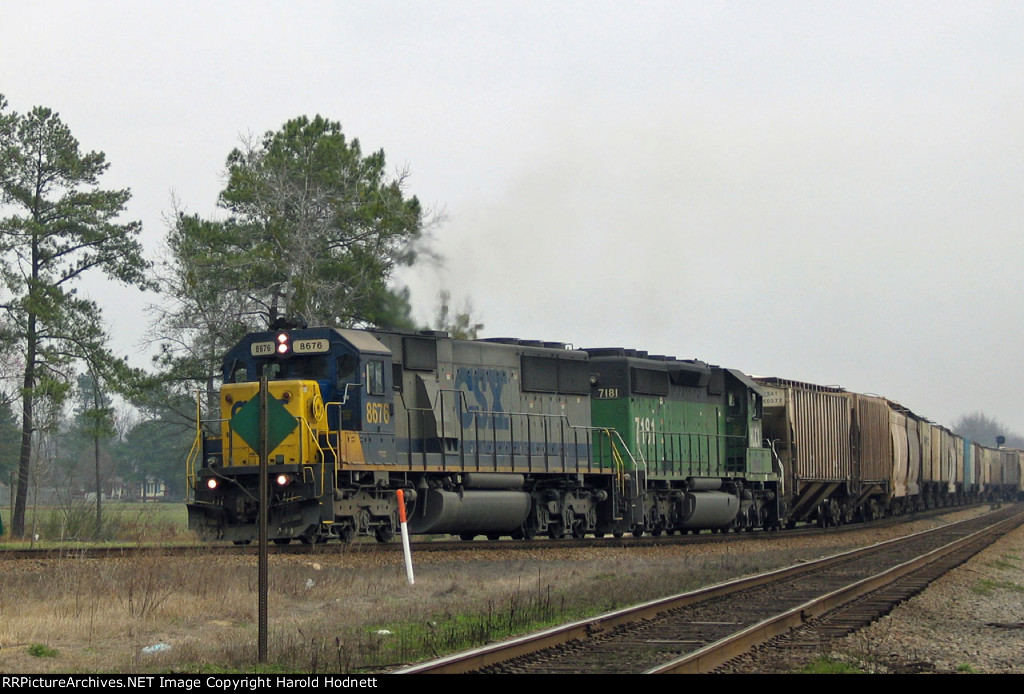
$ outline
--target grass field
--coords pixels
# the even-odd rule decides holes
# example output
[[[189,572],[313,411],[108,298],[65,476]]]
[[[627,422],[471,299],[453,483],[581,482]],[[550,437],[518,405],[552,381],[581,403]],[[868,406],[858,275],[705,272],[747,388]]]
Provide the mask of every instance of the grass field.
[[[154,540],[173,541],[189,535],[187,528],[187,509],[183,502],[153,502],[147,503],[108,501],[102,503],[102,522],[97,533],[95,502],[74,501],[66,506],[29,506],[26,513],[26,540],[42,544],[81,541],[111,541],[128,542]],[[0,537],[0,547],[15,541],[10,536],[11,507],[5,506],[0,511],[4,532]]]
[[[255,554],[223,556],[201,548],[186,557],[155,553],[127,558],[91,559],[72,552],[58,558],[3,561],[0,550],[0,673],[79,672],[178,673],[267,672],[375,672],[537,628],[764,568],[766,562],[793,561],[792,555],[743,552],[736,547],[695,558],[684,548],[620,549],[514,553],[458,551],[417,556],[415,585],[408,585],[400,554],[355,553],[340,545],[325,554],[274,555],[270,557],[269,664],[256,665],[257,570]]]

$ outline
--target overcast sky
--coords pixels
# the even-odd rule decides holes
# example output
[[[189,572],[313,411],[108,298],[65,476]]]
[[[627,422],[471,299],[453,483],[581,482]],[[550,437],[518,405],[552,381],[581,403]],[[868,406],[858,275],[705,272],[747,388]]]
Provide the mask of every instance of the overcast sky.
[[[147,249],[158,253],[173,195],[190,212],[214,216],[227,154],[246,135],[278,129],[289,117],[318,114],[337,121],[368,150],[384,149],[392,169],[409,168],[409,193],[446,215],[435,242],[446,264],[403,273],[420,320],[429,321],[439,287],[471,301],[486,335],[569,341],[577,346],[627,346],[772,375],[883,394],[942,424],[978,409],[1024,433],[1021,280],[1024,252],[1024,2],[1007,2],[682,2],[341,2],[0,2],[0,89],[16,112],[42,105],[57,109],[85,150],[103,150],[112,165],[103,185],[133,189],[128,218],[143,221]],[[87,289],[100,302],[122,352],[143,364],[144,306],[160,298],[91,282]]]

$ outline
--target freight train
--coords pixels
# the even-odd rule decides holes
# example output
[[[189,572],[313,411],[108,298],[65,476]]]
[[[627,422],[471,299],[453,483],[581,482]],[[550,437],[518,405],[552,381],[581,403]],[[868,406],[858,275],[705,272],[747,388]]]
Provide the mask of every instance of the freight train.
[[[458,340],[444,333],[297,327],[281,323],[276,329],[249,334],[227,353],[223,363],[223,384],[209,413],[197,415],[196,441],[187,461],[189,526],[205,538],[247,543],[257,535],[260,432],[259,380],[267,375],[266,438],[269,480],[268,533],[276,543],[345,540],[368,534],[386,542],[398,529],[401,489],[411,533],[524,538],[685,532],[776,529],[810,521],[825,526],[973,500],[1013,498],[1020,490],[1024,452],[974,444],[884,398],[777,378],[758,378],[707,363],[618,348],[572,350],[567,344],[515,339]]]

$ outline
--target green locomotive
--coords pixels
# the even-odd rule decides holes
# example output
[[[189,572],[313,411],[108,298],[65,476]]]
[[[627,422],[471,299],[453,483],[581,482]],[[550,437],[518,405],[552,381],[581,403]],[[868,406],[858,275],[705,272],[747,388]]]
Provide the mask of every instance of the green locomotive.
[[[617,534],[629,528],[634,534],[717,529],[750,529],[779,525],[778,471],[773,468],[771,451],[764,446],[761,430],[763,399],[761,389],[744,373],[694,361],[655,356],[631,349],[587,349],[592,373],[591,404],[593,426],[620,432],[628,449],[627,468],[630,472],[632,500],[626,522],[616,525]]]

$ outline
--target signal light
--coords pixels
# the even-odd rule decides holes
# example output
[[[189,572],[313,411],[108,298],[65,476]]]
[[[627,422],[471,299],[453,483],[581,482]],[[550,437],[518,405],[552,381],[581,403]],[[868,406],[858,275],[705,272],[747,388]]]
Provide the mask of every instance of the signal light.
[[[211,490],[215,490],[218,486],[218,482],[216,478],[209,478],[207,481],[207,487]]]
[[[288,333],[284,332],[279,332],[276,337],[276,351],[278,355],[285,355],[289,353],[290,349],[290,338]]]
[[[285,474],[279,474],[275,479],[278,486],[283,486],[287,485],[290,481],[290,477]]]

